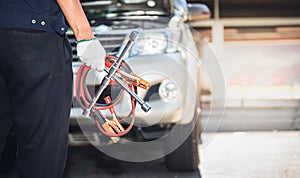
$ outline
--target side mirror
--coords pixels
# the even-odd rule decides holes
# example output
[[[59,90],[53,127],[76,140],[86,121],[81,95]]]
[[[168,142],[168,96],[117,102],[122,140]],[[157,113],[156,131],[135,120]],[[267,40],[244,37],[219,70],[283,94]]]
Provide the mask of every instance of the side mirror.
[[[195,21],[206,20],[210,18],[211,17],[211,13],[209,9],[206,5],[202,4],[188,4],[188,12],[189,10],[188,16],[188,20],[191,21]]]

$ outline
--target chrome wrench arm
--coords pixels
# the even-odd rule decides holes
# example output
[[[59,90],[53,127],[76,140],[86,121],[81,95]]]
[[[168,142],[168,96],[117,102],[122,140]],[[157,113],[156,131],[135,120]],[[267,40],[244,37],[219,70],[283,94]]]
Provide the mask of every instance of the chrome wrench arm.
[[[104,78],[101,83],[101,84],[96,93],[90,104],[89,104],[87,108],[85,108],[82,114],[86,117],[89,117],[90,114],[92,109],[101,95],[105,89],[109,84],[110,81],[119,68],[123,60],[123,59],[132,46],[135,41],[138,37],[139,36],[139,32],[137,30],[133,30],[135,31],[132,31],[129,37],[129,40],[122,51],[119,57],[113,64],[108,73]]]

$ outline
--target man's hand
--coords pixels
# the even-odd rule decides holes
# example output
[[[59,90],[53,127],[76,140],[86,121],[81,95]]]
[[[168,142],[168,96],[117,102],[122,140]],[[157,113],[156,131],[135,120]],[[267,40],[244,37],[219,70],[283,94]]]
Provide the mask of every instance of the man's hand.
[[[73,31],[77,41],[79,41],[77,45],[77,55],[79,56],[80,60],[84,62],[89,66],[96,70],[101,71],[104,69],[106,52],[98,40],[95,39],[93,34],[89,23],[82,8],[79,0],[56,0],[65,16],[69,24]],[[85,40],[89,38],[91,40]]]
[[[78,42],[77,47],[77,54],[81,61],[85,63],[87,65],[92,67],[90,68],[97,70],[97,71],[101,71],[104,69],[105,65],[105,58],[106,54],[105,50],[99,41],[95,38],[87,40],[82,40]]]

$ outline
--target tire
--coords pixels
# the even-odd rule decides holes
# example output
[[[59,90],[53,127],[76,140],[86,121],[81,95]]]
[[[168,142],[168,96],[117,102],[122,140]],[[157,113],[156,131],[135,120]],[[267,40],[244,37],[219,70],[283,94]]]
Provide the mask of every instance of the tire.
[[[13,168],[15,164],[16,161],[17,145],[16,141],[14,137],[14,136],[9,135],[7,139],[4,147],[3,150],[1,157],[0,164],[0,173],[5,173],[3,174],[10,172]]]
[[[165,157],[165,163],[167,168],[172,171],[186,172],[190,171],[189,172],[198,170],[198,166],[200,162],[199,155],[199,151],[198,147],[199,143],[200,127],[200,123],[198,117],[194,128],[192,132],[182,145],[181,145],[175,150],[171,153]],[[184,130],[189,130],[185,127],[191,127],[191,124],[190,124],[186,126],[182,126],[182,132],[184,132]],[[180,136],[180,132],[179,135],[177,136]]]

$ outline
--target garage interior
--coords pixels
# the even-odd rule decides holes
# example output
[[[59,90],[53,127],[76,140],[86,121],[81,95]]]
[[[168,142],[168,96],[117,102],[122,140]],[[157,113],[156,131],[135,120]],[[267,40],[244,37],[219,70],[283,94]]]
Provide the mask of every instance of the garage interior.
[[[200,21],[191,24],[207,41],[211,48],[207,49],[209,51],[203,51],[205,61],[215,56],[205,56],[210,50],[214,51],[215,55],[219,62],[223,72],[226,85],[226,103],[224,116],[219,131],[284,130],[295,130],[299,129],[299,121],[300,117],[299,113],[300,81],[300,65],[299,61],[300,37],[300,3],[292,0],[285,1],[271,0],[261,2],[255,0],[247,1],[217,0],[213,1],[192,1],[193,2],[209,4],[208,5],[212,11],[212,18],[207,21]],[[204,125],[209,114],[209,101],[212,97],[205,91],[202,97]],[[212,121],[205,126],[208,132],[214,124],[219,124]]]
[[[201,175],[206,178],[215,177],[219,178],[229,177],[247,177],[251,178],[255,177],[283,177],[293,178],[300,177],[300,163],[299,156],[300,136],[299,132],[300,126],[300,58],[300,1],[290,0],[285,1],[273,0],[262,1],[254,0],[239,1],[229,0],[199,1],[195,0],[190,2],[208,4],[212,12],[212,18],[207,21],[192,23],[193,27],[206,39],[210,48],[206,48],[206,54],[213,50],[218,59],[224,75],[226,86],[225,112],[223,113],[221,108],[211,106],[212,92],[204,92],[202,96],[202,129],[206,132],[202,134],[203,144],[201,148]],[[204,62],[215,56],[204,56]]]

